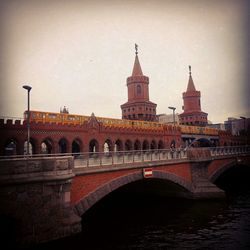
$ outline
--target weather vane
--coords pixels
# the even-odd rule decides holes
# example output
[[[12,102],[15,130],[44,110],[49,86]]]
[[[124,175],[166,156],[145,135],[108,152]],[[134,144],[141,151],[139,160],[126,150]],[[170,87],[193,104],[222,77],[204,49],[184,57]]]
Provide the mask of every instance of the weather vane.
[[[138,46],[135,42],[135,52],[137,56],[138,53]]]
[[[191,66],[189,64],[189,73],[191,76]]]

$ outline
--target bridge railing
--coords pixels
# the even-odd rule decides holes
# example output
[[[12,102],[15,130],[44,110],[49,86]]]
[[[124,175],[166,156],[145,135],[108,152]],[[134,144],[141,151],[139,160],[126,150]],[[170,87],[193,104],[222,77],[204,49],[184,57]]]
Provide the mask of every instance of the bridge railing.
[[[129,151],[105,152],[85,153],[79,154],[75,156],[74,162],[76,167],[86,167],[101,166],[110,165],[129,164],[147,162],[161,161],[165,160],[176,159],[182,159],[187,158],[186,150],[182,149],[171,150],[169,149],[165,149],[163,150],[141,150]]]
[[[247,146],[233,146],[217,147],[213,147],[209,148],[212,157],[213,156],[219,156],[234,155],[248,153],[250,153],[250,146],[246,145]]]

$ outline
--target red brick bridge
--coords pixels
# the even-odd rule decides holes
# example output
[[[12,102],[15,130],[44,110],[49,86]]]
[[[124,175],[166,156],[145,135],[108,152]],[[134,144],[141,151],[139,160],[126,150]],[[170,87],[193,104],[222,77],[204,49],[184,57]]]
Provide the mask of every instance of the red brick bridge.
[[[67,236],[81,231],[81,217],[84,213],[105,196],[121,187],[141,181],[148,182],[155,180],[161,180],[175,187],[175,195],[183,196],[187,198],[198,199],[219,198],[224,197],[224,191],[213,184],[217,178],[230,168],[240,165],[245,166],[250,166],[250,146],[241,146],[237,147],[193,148],[186,150],[173,151],[169,149],[157,150],[147,150],[93,153],[94,152],[67,156],[42,156],[33,155],[33,157],[0,159],[0,200],[1,204],[0,215],[5,216],[15,222],[17,244],[28,246]],[[169,195],[169,190],[161,190],[164,194]]]

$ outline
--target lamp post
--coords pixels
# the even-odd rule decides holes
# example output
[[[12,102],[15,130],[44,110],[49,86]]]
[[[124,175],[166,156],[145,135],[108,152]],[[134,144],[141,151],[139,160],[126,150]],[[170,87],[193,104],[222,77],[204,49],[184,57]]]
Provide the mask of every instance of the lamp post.
[[[173,121],[175,127],[175,112],[176,108],[174,107],[167,107],[172,110],[173,110]]]
[[[27,104],[28,102],[27,118],[27,155],[29,155],[29,151],[30,137],[30,93],[31,89],[33,88],[27,85],[23,85],[23,88],[27,90],[28,95],[28,99]]]
[[[175,109],[177,108],[173,107],[169,106],[171,107],[167,107],[172,110],[173,110],[173,117],[174,129],[175,127]],[[176,147],[175,136],[174,137],[174,149]],[[175,131],[174,132],[175,134]]]
[[[245,146],[247,144],[247,140],[246,129],[246,117],[240,116],[240,118],[244,120],[244,130],[245,142]]]

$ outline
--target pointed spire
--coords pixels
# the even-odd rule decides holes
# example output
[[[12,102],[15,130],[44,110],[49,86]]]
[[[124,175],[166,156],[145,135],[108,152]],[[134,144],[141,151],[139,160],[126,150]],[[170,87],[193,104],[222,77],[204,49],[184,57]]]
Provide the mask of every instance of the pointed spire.
[[[196,91],[192,77],[191,72],[191,67],[189,64],[189,79],[187,89],[186,93],[187,92]]]
[[[135,53],[136,57],[135,55],[135,60],[133,69],[132,76],[143,76],[142,70],[140,64],[138,56],[138,46],[139,45],[135,44]]]

